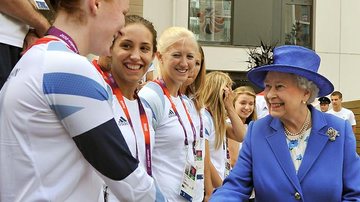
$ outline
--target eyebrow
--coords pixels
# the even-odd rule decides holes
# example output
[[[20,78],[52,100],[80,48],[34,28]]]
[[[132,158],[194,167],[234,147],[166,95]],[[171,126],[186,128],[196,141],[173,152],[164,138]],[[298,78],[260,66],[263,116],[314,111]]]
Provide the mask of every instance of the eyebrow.
[[[142,46],[143,44],[150,45],[151,47],[152,43],[148,42],[141,42]],[[128,42],[135,43],[133,41],[128,39],[124,39],[123,42]]]

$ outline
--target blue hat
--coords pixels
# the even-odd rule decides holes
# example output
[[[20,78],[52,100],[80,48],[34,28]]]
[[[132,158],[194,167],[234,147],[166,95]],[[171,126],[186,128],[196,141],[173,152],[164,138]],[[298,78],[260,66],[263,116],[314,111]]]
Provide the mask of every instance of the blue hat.
[[[306,78],[311,81],[315,83],[319,89],[319,96],[325,96],[333,92],[334,88],[332,83],[328,79],[321,75],[317,73],[320,63],[320,57],[313,51],[309,49],[299,46],[291,45],[285,45],[274,48],[273,55],[273,64],[261,66],[254,68],[248,72],[247,76],[249,80],[257,86],[263,89],[264,87],[264,80],[266,76],[267,72],[271,71],[276,72],[290,73]]]

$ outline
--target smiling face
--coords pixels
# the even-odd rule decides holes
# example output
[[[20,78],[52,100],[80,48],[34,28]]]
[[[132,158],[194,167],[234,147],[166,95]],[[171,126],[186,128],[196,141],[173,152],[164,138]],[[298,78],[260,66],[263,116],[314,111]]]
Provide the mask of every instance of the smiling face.
[[[306,106],[303,102],[309,100],[309,92],[305,90],[298,87],[296,76],[291,74],[278,72],[268,72],[264,82],[265,86],[264,93],[269,109],[269,113],[273,116],[284,120],[288,119],[292,119],[307,110]]]
[[[195,56],[198,48],[195,42],[187,38],[180,39],[170,46],[168,48],[163,54],[158,54],[159,59],[161,67],[161,74],[162,78],[166,81],[167,86],[170,85],[174,85],[178,87],[188,79],[189,73],[195,65]]]
[[[187,86],[191,84],[195,81],[196,78],[199,74],[201,67],[202,63],[201,65],[201,54],[199,51],[197,54],[196,52],[195,59],[195,65],[189,73],[188,79],[185,81],[184,85]]]
[[[255,97],[250,95],[246,93],[243,93],[238,95],[234,105],[236,112],[244,123],[245,123],[246,119],[254,112],[255,102]]]
[[[130,85],[137,85],[139,81],[147,71],[154,57],[153,46],[153,36],[151,32],[142,24],[138,23],[133,23],[128,25],[122,29],[123,35],[117,38],[115,42],[111,52],[112,58],[112,73],[119,83],[120,82],[123,86]]]
[[[320,103],[320,108],[322,112],[324,112],[328,111],[329,107],[329,104],[325,103]]]
[[[198,52],[195,56],[195,65],[189,73],[188,79],[183,83],[185,84],[183,85],[188,86],[194,82],[198,75],[200,71],[202,63],[201,65],[201,63],[202,57],[200,52]]]
[[[120,34],[123,27],[125,23],[125,16],[129,9],[129,0],[109,0],[107,1],[101,1],[97,3],[93,11],[95,17],[95,21],[94,26],[92,29],[92,34],[93,38],[90,41],[90,46],[92,46],[90,49],[91,52],[97,55],[110,56],[110,49],[112,45],[115,38]]]

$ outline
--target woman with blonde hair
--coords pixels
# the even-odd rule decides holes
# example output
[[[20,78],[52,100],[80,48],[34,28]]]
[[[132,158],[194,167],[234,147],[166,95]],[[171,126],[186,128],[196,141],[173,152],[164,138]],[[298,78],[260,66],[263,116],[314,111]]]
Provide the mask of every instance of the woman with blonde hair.
[[[234,90],[235,98],[233,103],[235,108],[236,112],[240,118],[246,129],[247,125],[251,122],[257,119],[256,107],[256,95],[254,89],[250,86],[240,86]],[[228,142],[230,157],[230,163],[231,167],[234,167],[238,157],[239,152],[241,148],[242,143],[229,139]]]
[[[234,108],[233,103],[234,95],[231,88],[233,82],[228,74],[216,71],[207,73],[204,87],[201,89],[200,94],[203,100],[206,110],[204,114],[205,136],[205,191],[206,197],[210,196],[214,188],[219,187],[224,179],[228,174],[230,170],[229,155],[227,148],[227,144],[226,137],[233,139],[237,141],[241,142],[245,131],[242,123]],[[227,116],[231,119],[232,125],[226,123]]]
[[[158,51],[156,55],[159,62],[160,74],[160,78],[147,84],[140,90],[139,95],[151,109],[153,113],[153,117],[152,124],[155,131],[155,142],[152,153],[152,173],[159,185],[161,191],[169,201],[190,201],[196,197],[195,192],[195,188],[197,184],[196,173],[197,160],[195,157],[198,150],[197,143],[200,137],[198,130],[195,126],[194,120],[191,116],[185,100],[179,91],[181,86],[188,78],[190,72],[195,65],[195,57],[198,50],[198,45],[195,37],[193,33],[185,28],[181,27],[170,27],[163,32],[158,41]]]
[[[196,129],[200,129],[196,132],[198,132],[200,137],[198,142],[199,148],[196,158],[201,159],[198,161],[196,178],[197,180],[197,186],[195,187],[196,197],[192,200],[201,202],[204,198],[204,167],[205,147],[204,131],[203,114],[204,111],[203,106],[203,102],[199,94],[199,90],[203,87],[205,81],[206,71],[204,57],[204,53],[202,48],[199,43],[199,49],[195,56],[195,64],[194,68],[190,71],[188,79],[184,82],[180,90],[184,97],[187,101],[191,116],[193,118]]]

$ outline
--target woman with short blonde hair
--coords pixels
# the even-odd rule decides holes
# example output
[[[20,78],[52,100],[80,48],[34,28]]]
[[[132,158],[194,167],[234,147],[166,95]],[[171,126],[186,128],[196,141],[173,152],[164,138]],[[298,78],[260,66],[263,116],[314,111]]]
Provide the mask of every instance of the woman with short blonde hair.
[[[188,201],[196,198],[195,188],[197,184],[196,168],[198,164],[196,154],[203,151],[197,145],[200,138],[199,129],[196,127],[195,120],[190,114],[191,112],[186,101],[180,91],[181,86],[186,82],[196,62],[196,55],[199,49],[196,39],[193,33],[185,28],[181,27],[170,27],[163,32],[158,41],[158,51],[156,55],[159,62],[160,73],[160,77],[152,82],[147,83],[139,92],[140,97],[151,109],[154,114],[152,124],[155,131],[155,142],[152,154],[152,164],[153,176],[159,184],[160,189],[165,196],[170,201]]]

